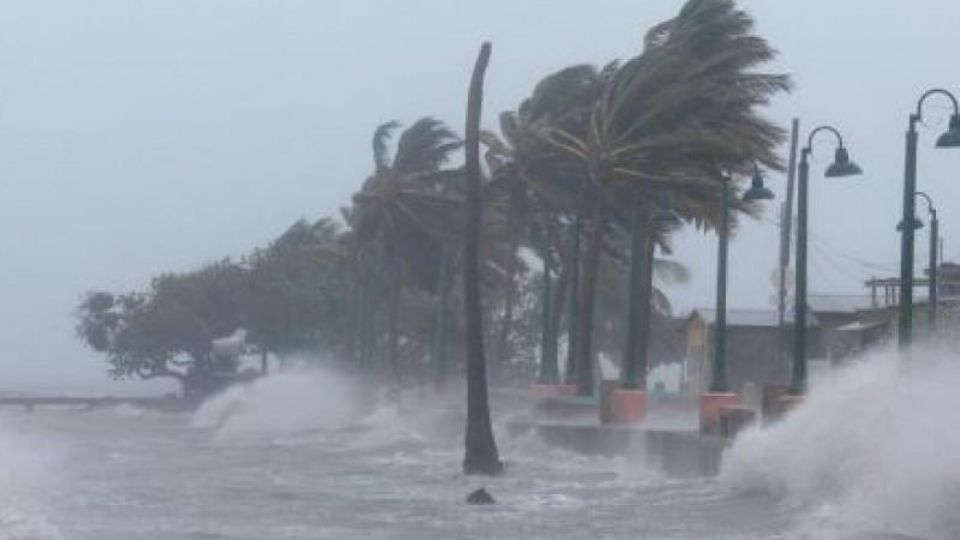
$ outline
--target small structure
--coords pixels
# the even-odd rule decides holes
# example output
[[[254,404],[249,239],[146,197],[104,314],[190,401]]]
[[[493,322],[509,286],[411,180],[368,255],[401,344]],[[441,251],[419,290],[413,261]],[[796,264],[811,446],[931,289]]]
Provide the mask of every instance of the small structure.
[[[792,317],[787,318],[784,328],[780,326],[778,314],[775,310],[749,309],[727,309],[727,381],[732,391],[736,391],[746,382],[762,384],[785,383],[787,372],[784,365],[782,352],[788,350],[792,339]],[[688,393],[699,395],[707,391],[710,383],[715,333],[716,310],[697,307],[686,317],[679,330],[684,336],[685,349],[683,381],[683,389]],[[817,315],[808,316],[808,326],[815,330],[819,325]],[[813,342],[817,337],[815,331],[810,331],[807,337]]]
[[[810,311],[815,314],[820,324],[816,339],[816,344],[811,351],[815,352],[814,358],[820,358],[835,362],[840,361],[884,340],[890,335],[892,328],[892,319],[884,309],[877,309],[871,296],[860,294],[821,294],[809,296]]]

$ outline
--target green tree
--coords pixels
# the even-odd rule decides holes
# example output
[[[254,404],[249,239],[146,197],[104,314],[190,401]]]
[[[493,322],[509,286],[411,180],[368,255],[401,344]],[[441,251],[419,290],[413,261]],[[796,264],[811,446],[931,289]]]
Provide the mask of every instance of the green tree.
[[[705,224],[716,217],[703,212],[719,199],[719,171],[744,171],[752,159],[773,167],[780,166],[774,150],[784,133],[758,114],[757,107],[766,103],[772,94],[789,88],[786,76],[757,73],[749,70],[774,55],[765,41],[750,33],[752,21],[728,0],[690,0],[675,19],[659,25],[647,34],[645,52],[623,64],[609,77],[599,77],[605,89],[591,108],[585,124],[553,127],[547,137],[585,177],[585,216],[588,228],[581,299],[579,358],[585,364],[592,362],[591,333],[597,277],[603,237],[610,224],[618,221],[631,229],[631,300],[627,344],[624,351],[624,387],[643,387],[652,295],[654,245],[664,243],[673,217]],[[578,386],[581,393],[592,392],[589,370],[582,370]]]
[[[216,389],[236,375],[237,364],[231,359],[219,358],[212,354],[212,340],[234,333],[242,324],[246,277],[245,269],[227,259],[207,266],[195,272],[180,274],[164,274],[154,279],[148,291],[116,295],[99,291],[89,293],[78,308],[78,335],[94,350],[106,354],[113,377],[145,379],[170,378],[179,382],[186,395],[204,395]]]
[[[355,248],[359,251],[358,259],[365,265],[374,265],[381,269],[379,275],[387,282],[387,351],[388,363],[395,378],[400,376],[399,353],[401,301],[405,280],[423,290],[434,290],[438,279],[441,245],[446,226],[453,221],[460,207],[460,199],[443,189],[445,183],[454,181],[458,172],[441,168],[461,143],[454,133],[440,122],[431,118],[421,118],[400,135],[394,155],[390,156],[388,146],[391,135],[399,125],[393,121],[377,127],[373,140],[375,170],[354,197],[348,223],[353,231]]]
[[[300,350],[336,350],[343,345],[342,338],[345,334],[349,263],[339,225],[328,217],[312,223],[302,220],[295,223],[265,249],[258,249],[247,259],[248,275],[246,302],[244,308],[244,325],[250,332],[249,340],[257,345],[264,360],[269,352],[281,355]]]

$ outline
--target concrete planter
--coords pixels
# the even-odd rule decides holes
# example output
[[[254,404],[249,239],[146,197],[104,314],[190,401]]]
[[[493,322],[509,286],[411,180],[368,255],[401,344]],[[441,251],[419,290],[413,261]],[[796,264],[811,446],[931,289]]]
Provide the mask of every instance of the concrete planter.
[[[647,399],[645,390],[631,389],[617,389],[612,392],[610,397],[611,411],[611,423],[623,425],[635,425],[642,422],[646,414]]]
[[[599,399],[598,414],[601,424],[609,424],[614,422],[614,417],[612,401],[612,396],[613,392],[619,389],[620,383],[616,380],[604,380],[600,382],[599,391]]]
[[[704,435],[721,435],[721,423],[722,411],[724,407],[734,407],[740,404],[739,395],[732,393],[706,393],[701,396],[700,405],[700,432]]]

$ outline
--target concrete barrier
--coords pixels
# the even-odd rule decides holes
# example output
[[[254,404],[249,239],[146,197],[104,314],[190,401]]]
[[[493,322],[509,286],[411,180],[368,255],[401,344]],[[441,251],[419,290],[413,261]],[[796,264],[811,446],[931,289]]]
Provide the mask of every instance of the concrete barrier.
[[[720,435],[731,440],[741,431],[750,425],[755,421],[756,415],[755,411],[748,407],[743,405],[734,405],[730,406],[723,406],[720,410],[720,420],[719,425]]]
[[[721,430],[721,408],[728,406],[736,406],[741,404],[738,395],[733,393],[706,393],[701,396],[700,405],[700,433],[705,435],[718,436],[722,435]]]
[[[652,430],[613,425],[597,425],[539,421],[516,421],[509,424],[509,433],[514,436],[532,432],[551,445],[581,454],[610,456],[619,455],[636,456],[645,466],[671,476],[714,476],[719,470],[723,452],[727,445],[727,440],[721,437],[702,437],[697,431],[679,430]]]

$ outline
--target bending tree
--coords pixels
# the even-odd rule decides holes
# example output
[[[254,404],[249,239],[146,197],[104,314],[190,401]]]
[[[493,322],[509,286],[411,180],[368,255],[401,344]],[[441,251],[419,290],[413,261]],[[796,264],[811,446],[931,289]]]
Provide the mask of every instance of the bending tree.
[[[422,118],[401,133],[394,156],[389,155],[388,142],[397,122],[389,122],[378,127],[373,138],[375,172],[365,181],[362,190],[354,195],[354,207],[347,213],[354,238],[354,247],[363,253],[356,258],[368,266],[363,271],[365,286],[370,287],[369,265],[382,268],[379,274],[387,278],[387,352],[388,364],[396,380],[400,375],[399,354],[401,299],[407,279],[423,291],[434,291],[439,277],[439,266],[433,262],[439,260],[442,249],[442,239],[460,206],[460,198],[443,188],[460,173],[442,168],[452,152],[460,147],[461,143],[454,133],[440,122],[431,118]]]

